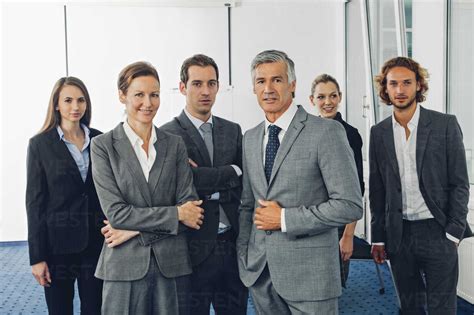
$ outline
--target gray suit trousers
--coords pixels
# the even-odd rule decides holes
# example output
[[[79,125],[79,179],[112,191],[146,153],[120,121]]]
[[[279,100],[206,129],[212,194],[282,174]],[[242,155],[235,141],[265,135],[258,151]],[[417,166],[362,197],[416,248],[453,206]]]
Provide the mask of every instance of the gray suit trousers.
[[[333,315],[338,314],[338,297],[324,300],[312,301],[291,301],[283,299],[276,291],[272,283],[267,265],[262,272],[257,281],[253,286],[249,287],[249,290],[258,315],[272,315],[276,314],[283,315],[306,315],[310,314],[317,315]]]
[[[178,296],[177,292],[182,292],[181,286],[184,278],[188,278],[188,276],[173,278],[165,278],[160,271],[157,264],[155,256],[151,254],[150,264],[147,272],[144,278],[133,281],[114,281],[104,280],[103,291],[102,315],[116,315],[120,314],[127,315],[174,315],[181,314],[188,301],[184,301]]]

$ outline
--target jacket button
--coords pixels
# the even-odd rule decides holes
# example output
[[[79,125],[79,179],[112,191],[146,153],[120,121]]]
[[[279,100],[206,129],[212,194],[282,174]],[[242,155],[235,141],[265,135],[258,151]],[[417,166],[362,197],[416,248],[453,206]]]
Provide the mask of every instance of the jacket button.
[[[401,213],[402,213],[402,209],[400,208],[397,210]]]
[[[267,235],[271,235],[272,233],[272,231],[266,231],[266,232]]]

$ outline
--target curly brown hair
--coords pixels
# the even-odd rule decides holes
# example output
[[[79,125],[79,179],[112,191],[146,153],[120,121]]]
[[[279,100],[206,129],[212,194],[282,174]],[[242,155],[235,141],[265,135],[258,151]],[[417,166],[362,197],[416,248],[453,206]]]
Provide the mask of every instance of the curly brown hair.
[[[420,103],[426,100],[426,93],[428,90],[428,82],[429,74],[425,68],[421,67],[419,63],[412,59],[407,57],[395,57],[385,62],[379,74],[375,78],[375,82],[378,90],[378,94],[381,100],[386,104],[390,105],[391,103],[388,93],[386,91],[387,79],[387,75],[390,70],[395,67],[404,67],[415,73],[417,82],[420,86],[420,90],[416,94],[416,101]]]

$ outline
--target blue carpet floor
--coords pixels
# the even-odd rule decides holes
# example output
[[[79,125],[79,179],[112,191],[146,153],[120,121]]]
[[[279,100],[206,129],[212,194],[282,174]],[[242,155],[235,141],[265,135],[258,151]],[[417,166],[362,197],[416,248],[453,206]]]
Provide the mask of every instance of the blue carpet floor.
[[[25,242],[19,243],[0,243],[0,314],[47,314],[47,311],[42,288],[36,282],[31,274],[28,258],[28,250]],[[379,285],[374,264],[370,261],[351,261],[351,268],[348,282],[339,301],[340,314],[398,314],[397,301],[392,281],[387,266],[382,266],[381,271],[385,287],[385,294],[379,294]],[[458,299],[458,315],[474,315],[474,306],[461,299]],[[254,315],[255,311],[249,299],[248,315]],[[76,293],[75,306],[75,314],[79,314],[79,301]]]

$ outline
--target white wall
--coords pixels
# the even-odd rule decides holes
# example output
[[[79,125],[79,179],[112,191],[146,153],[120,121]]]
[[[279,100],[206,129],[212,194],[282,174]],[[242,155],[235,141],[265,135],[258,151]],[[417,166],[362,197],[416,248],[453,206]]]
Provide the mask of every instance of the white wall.
[[[209,54],[219,64],[221,75],[221,87],[215,107],[215,113],[239,122],[245,130],[260,122],[263,116],[251,89],[250,61],[261,50],[274,48],[286,51],[296,64],[297,86],[297,102],[316,112],[307,106],[311,82],[318,73],[327,72],[340,78],[344,77],[343,26],[343,1],[241,1],[232,11],[232,61],[233,87],[227,87],[228,68],[227,53],[227,9],[219,7],[194,8],[151,5],[142,4],[132,7],[126,3],[107,6],[81,2],[68,5],[69,74],[82,78],[90,90],[93,108],[92,125],[106,132],[122,119],[123,107],[117,102],[116,79],[119,71],[128,63],[138,60],[150,60],[158,69],[162,83],[162,105],[155,121],[158,125],[171,119],[183,106],[183,97],[173,88],[177,87],[179,68],[184,58],[199,52]],[[27,233],[24,200],[26,181],[26,150],[29,138],[37,132],[43,123],[50,92],[56,80],[65,75],[64,28],[63,6],[58,4],[9,4],[2,4],[2,91],[0,150],[0,182],[2,186],[0,205],[0,241],[25,240]]]
[[[446,32],[445,34],[446,22],[445,1],[441,0],[412,0],[413,4],[413,58],[429,71],[430,76],[429,89],[426,101],[422,105],[428,108],[442,112],[445,112],[445,83],[446,79],[445,74],[445,50]]]
[[[63,6],[51,4],[32,5],[18,4],[5,4],[2,9],[2,58],[1,62],[2,92],[2,101],[0,121],[2,141],[0,149],[2,160],[0,178],[2,189],[0,221],[0,241],[21,240],[26,238],[26,217],[24,203],[26,171],[26,151],[28,139],[39,131],[44,119],[51,89],[58,78],[65,75],[64,39],[63,26]]]

